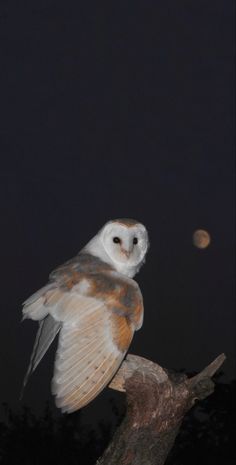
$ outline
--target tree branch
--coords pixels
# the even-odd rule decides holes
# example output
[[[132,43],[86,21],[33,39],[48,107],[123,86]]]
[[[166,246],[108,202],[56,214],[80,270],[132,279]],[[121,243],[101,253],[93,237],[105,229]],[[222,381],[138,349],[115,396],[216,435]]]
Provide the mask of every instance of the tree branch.
[[[183,374],[172,373],[147,359],[129,354],[110,384],[110,388],[126,393],[127,409],[125,417],[115,434],[112,441],[101,458],[96,464],[101,465],[163,465],[169,452],[172,447],[185,414],[190,409],[197,399],[203,399],[212,393],[214,389],[214,384],[211,378],[225,360],[225,356],[222,354],[197,375],[189,379]]]

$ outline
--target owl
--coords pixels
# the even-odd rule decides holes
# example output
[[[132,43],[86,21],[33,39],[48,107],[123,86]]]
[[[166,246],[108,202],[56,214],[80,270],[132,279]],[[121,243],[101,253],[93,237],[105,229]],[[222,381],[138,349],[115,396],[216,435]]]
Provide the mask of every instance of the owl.
[[[57,406],[64,412],[70,413],[82,408],[94,399],[112,379],[124,358],[132,340],[135,331],[141,328],[143,320],[143,299],[138,284],[132,279],[144,262],[149,243],[147,229],[140,223],[131,219],[118,219],[107,222],[103,227],[76,256],[57,268],[50,274],[48,283],[23,303],[23,319],[28,318],[40,322],[28,369],[23,384],[23,389],[30,375],[35,369],[58,333],[59,335],[51,389]]]

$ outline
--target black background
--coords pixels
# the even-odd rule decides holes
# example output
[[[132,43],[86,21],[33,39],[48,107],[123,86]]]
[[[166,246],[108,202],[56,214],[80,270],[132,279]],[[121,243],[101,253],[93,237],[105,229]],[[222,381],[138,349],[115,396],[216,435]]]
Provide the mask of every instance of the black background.
[[[1,2],[1,169],[0,180],[1,228],[1,335],[0,340],[1,368],[0,398],[19,409],[18,397],[35,335],[36,325],[28,321],[20,326],[21,302],[46,282],[49,272],[59,264],[76,254],[107,220],[119,217],[133,217],[144,223],[149,231],[151,244],[146,263],[137,278],[144,296],[145,308],[144,327],[136,334],[130,350],[170,368],[198,371],[222,351],[228,356],[223,368],[226,381],[235,377],[234,252],[234,207],[233,192],[234,170],[233,131],[233,30],[234,2],[230,0],[117,2],[42,1]],[[39,412],[50,393],[53,357],[45,358],[26,391],[24,402]],[[210,232],[212,240],[207,250],[200,250],[192,245],[192,234],[196,228],[205,228]],[[92,418],[100,409],[109,412],[106,392],[86,408]]]

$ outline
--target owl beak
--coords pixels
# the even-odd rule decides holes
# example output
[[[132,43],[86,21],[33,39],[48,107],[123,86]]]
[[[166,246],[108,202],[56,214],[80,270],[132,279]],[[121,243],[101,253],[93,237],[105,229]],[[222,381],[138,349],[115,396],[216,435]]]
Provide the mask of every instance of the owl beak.
[[[126,257],[127,258],[129,258],[130,254],[130,251],[127,250],[122,248],[121,250],[122,252]]]

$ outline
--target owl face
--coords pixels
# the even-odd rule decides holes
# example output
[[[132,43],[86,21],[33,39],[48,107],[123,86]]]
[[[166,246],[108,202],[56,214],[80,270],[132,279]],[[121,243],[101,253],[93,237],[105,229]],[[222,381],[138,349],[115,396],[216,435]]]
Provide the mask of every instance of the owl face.
[[[133,267],[138,265],[142,262],[148,247],[148,240],[146,228],[142,224],[138,223],[131,226],[116,222],[109,222],[104,228],[102,235],[102,240],[104,248],[106,252],[115,264],[119,264]]]
[[[121,220],[117,220],[109,221],[87,245],[84,250],[100,258],[104,261],[112,265],[117,271],[130,277],[132,277],[137,273],[143,262],[149,245],[147,229],[141,224],[134,220],[123,219]]]

